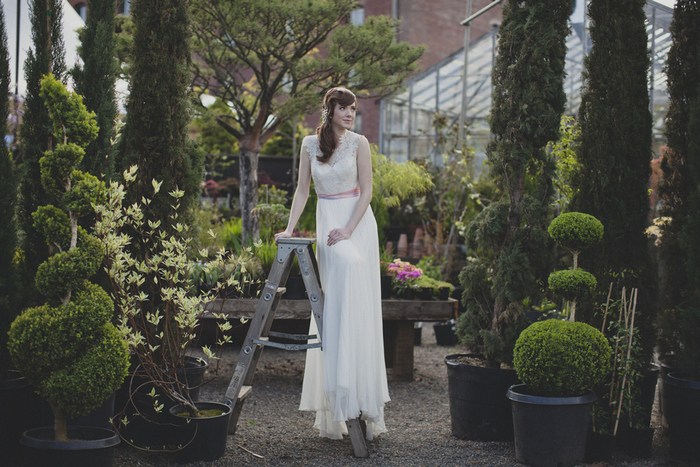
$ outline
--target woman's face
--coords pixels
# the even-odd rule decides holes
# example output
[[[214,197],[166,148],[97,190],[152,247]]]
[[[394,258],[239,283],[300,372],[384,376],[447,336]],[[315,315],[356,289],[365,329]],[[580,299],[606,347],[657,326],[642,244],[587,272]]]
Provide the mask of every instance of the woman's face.
[[[340,104],[336,103],[332,118],[331,119],[331,123],[335,129],[343,131],[351,128],[355,119],[357,106],[355,102],[349,106],[344,106]]]

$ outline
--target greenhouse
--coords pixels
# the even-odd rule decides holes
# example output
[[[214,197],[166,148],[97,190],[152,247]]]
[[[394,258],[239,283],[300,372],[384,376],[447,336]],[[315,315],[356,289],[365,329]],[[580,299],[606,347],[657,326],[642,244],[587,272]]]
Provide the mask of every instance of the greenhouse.
[[[436,131],[431,127],[433,116],[438,112],[448,117],[449,123],[458,123],[461,113],[465,54],[462,48],[406,83],[403,93],[381,100],[380,139],[379,144],[381,152],[399,162],[435,156]],[[486,120],[491,108],[491,70],[495,60],[498,29],[495,25],[491,31],[471,42],[467,55],[466,106],[465,121],[468,125],[467,145],[475,148],[478,160],[483,158],[486,145],[490,138],[489,126]],[[671,44],[669,29],[672,19],[673,10],[663,4],[649,0],[645,7],[649,47],[652,59],[649,91],[650,95],[650,105],[653,111],[655,147],[663,136],[663,121],[668,100],[666,89],[666,78],[663,69],[667,53]],[[580,103],[581,75],[583,68],[583,58],[591,48],[584,16],[577,22],[573,22],[567,42],[565,89],[568,98],[566,114],[575,117]]]

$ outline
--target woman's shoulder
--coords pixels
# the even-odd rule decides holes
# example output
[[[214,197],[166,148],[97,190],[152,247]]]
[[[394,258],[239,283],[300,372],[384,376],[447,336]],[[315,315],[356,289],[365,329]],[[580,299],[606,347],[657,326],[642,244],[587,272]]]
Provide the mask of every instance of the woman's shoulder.
[[[370,147],[367,139],[365,136],[348,130],[344,135],[346,140],[356,152],[359,146],[365,146]]]
[[[303,138],[302,143],[302,148],[306,148],[306,149],[310,157],[315,157],[321,154],[318,137],[317,135],[308,135]]]

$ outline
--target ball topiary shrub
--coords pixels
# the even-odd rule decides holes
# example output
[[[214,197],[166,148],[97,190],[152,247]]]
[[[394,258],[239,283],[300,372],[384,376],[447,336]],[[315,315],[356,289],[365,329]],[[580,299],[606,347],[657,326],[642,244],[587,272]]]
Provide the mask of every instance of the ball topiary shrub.
[[[33,214],[34,225],[45,237],[54,254],[38,268],[35,280],[38,288],[47,299],[44,305],[28,309],[15,319],[10,329],[8,348],[14,364],[39,394],[49,402],[55,418],[54,434],[57,441],[68,441],[67,420],[87,413],[100,405],[120,386],[127,374],[129,363],[128,348],[119,331],[111,323],[115,306],[106,291],[87,280],[98,271],[105,252],[98,240],[77,224],[80,217],[94,215],[93,203],[98,203],[104,195],[104,186],[94,176],[75,170],[84,155],[84,148],[98,134],[93,114],[87,111],[80,96],[68,92],[62,83],[49,74],[42,81],[41,95],[45,100],[54,125],[54,134],[59,142],[54,151],[47,151],[40,161],[42,185],[53,198],[53,205],[40,206]]]
[[[551,319],[545,321],[535,322],[522,332],[515,345],[514,352],[514,366],[518,376],[534,395],[549,397],[567,397],[583,395],[589,391],[609,373],[612,350],[603,334],[588,324]]]
[[[579,269],[575,270],[567,270],[557,271],[551,274],[548,279],[548,283],[549,287],[553,292],[567,300],[572,301],[579,299],[591,294],[597,286],[597,282],[594,276],[588,272]]]
[[[568,212],[560,215],[551,222],[548,228],[549,235],[554,239],[556,243],[571,251],[574,257],[574,270],[576,267],[578,254],[583,250],[599,243],[602,239],[604,232],[604,228],[602,223],[592,215],[576,212]]]

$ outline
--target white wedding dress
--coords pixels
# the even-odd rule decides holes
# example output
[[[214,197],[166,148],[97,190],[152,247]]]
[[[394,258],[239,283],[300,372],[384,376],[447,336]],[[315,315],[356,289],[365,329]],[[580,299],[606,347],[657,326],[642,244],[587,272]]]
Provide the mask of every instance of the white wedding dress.
[[[316,191],[319,196],[316,215],[317,255],[322,288],[324,292],[323,349],[312,349],[307,351],[300,410],[316,411],[315,428],[320,431],[320,436],[336,439],[347,433],[346,421],[360,417],[367,422],[367,440],[386,431],[384,420],[384,406],[389,400],[383,345],[378,236],[376,222],[370,206],[349,239],[328,247],[326,240],[331,229],[344,227],[350,218],[358,198],[357,151],[358,143],[363,136],[346,130],[328,163],[317,162],[316,156],[321,155],[317,136],[307,136],[302,143],[302,158],[306,153],[310,159],[312,176]],[[317,334],[316,324],[312,318],[310,334]]]

